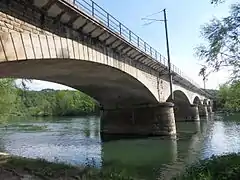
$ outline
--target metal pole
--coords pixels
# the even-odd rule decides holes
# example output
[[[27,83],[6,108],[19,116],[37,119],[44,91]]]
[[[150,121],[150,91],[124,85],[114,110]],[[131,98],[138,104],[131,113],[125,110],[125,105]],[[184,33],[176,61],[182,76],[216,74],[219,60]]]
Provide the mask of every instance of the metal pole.
[[[204,73],[203,76],[204,89],[206,89],[206,78]]]
[[[169,78],[170,90],[170,99],[173,100],[174,100],[174,97],[172,85],[172,80],[171,65],[170,56],[169,45],[168,36],[167,21],[166,9],[162,10],[164,11],[164,22],[165,26],[166,42],[167,51],[168,63],[168,74]]]

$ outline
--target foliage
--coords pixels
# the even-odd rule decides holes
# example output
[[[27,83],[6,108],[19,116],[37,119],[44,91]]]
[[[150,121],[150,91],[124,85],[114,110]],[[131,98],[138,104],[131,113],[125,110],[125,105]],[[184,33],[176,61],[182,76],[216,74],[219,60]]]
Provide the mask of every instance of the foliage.
[[[16,90],[14,80],[12,79],[2,79],[0,82],[0,105],[1,103],[0,112],[0,118],[2,118],[9,114],[14,113],[14,112],[17,108],[17,105],[15,103],[17,100]]]
[[[212,156],[210,159],[202,160],[191,166],[187,168],[183,175],[173,178],[176,180],[227,180],[236,180],[240,179],[240,154],[228,154],[230,155],[216,156]]]
[[[5,117],[11,115],[21,115],[44,116],[71,116],[88,114],[92,114],[96,112],[97,108],[97,103],[91,98],[85,94],[81,92],[77,91],[64,90],[60,90],[54,91],[56,90],[47,89],[40,91],[29,91],[25,89],[20,89],[15,86],[14,79],[0,79],[0,113],[1,121]]]
[[[226,0],[211,0],[211,4],[218,4],[224,2]]]
[[[207,41],[207,45],[201,45],[196,48],[196,53],[201,59],[205,59],[206,64],[210,72],[219,70],[224,67],[231,68],[232,72],[232,79],[239,79],[240,75],[240,38],[239,40],[240,34],[240,3],[232,4],[230,11],[230,15],[224,18],[220,19],[213,18],[210,23],[206,24],[202,27],[201,34],[203,38]],[[213,3],[220,2],[214,0]]]
[[[96,102],[91,98],[83,93],[78,91],[62,90],[56,90],[58,91],[48,89],[40,91],[24,91],[19,89],[18,94],[21,98],[24,113],[28,112],[30,115],[35,116],[72,116],[88,114],[92,114],[96,112]]]
[[[240,112],[240,81],[234,81],[229,85],[225,84],[221,86],[220,87],[217,97],[218,103],[219,108],[221,108],[224,110],[234,112]]]

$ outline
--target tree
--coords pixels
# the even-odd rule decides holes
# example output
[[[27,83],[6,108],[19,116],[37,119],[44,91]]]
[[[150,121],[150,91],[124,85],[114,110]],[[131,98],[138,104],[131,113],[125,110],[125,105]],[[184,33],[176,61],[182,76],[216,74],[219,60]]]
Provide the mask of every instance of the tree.
[[[204,89],[206,89],[206,86],[207,76],[210,74],[206,72],[207,68],[206,66],[203,66],[200,70],[198,75],[203,77]]]
[[[216,4],[224,2],[226,0],[211,0],[211,4]]]
[[[1,79],[0,82],[0,117],[7,116],[13,113],[18,107],[17,108],[18,103],[16,103],[17,97],[17,93],[15,88],[15,84],[13,79]]]
[[[235,112],[240,112],[240,81],[235,81],[230,84],[230,85],[225,84],[221,86],[220,87],[218,94],[218,104],[219,108],[221,108],[228,111]]]
[[[218,71],[223,67],[227,67],[232,70],[231,79],[235,79],[235,80],[240,78],[240,21],[240,3],[236,3],[231,6],[230,11],[230,15],[224,18],[220,19],[213,18],[209,23],[202,27],[201,33],[202,37],[207,41],[207,45],[201,45],[196,48],[196,53],[200,58],[205,60],[206,64],[210,69],[209,72]],[[222,1],[217,0],[213,0],[212,3],[218,3]]]

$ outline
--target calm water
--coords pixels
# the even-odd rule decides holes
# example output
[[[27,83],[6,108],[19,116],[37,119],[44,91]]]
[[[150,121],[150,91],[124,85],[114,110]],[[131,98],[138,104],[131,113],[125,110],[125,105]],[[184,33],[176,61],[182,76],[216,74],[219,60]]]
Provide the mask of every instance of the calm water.
[[[130,175],[137,175],[143,179],[154,179],[158,178],[167,179],[166,177],[170,177],[176,173],[181,171],[186,165],[193,162],[198,159],[208,158],[213,155],[218,155],[227,153],[240,151],[240,123],[234,120],[240,120],[240,115],[224,117],[216,115],[210,120],[204,120],[199,123],[189,122],[181,122],[177,123],[177,139],[173,140],[160,137],[156,137],[136,139],[131,139],[111,140],[111,136],[108,140],[101,140],[99,128],[100,126],[98,117],[85,117],[63,118],[53,119],[49,118],[44,120],[40,119],[19,119],[8,125],[0,127],[0,151],[8,152],[11,154],[36,158],[44,158],[50,161],[61,161],[73,164],[90,164],[101,168],[109,165],[123,169]],[[42,126],[42,129],[35,130],[36,127]]]

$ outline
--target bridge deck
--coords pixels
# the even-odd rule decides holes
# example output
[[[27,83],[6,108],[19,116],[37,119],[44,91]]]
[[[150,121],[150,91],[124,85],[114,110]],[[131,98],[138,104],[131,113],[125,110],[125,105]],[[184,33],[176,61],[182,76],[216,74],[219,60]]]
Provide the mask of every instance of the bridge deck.
[[[113,49],[122,55],[125,55],[150,67],[158,71],[160,75],[166,75],[168,72],[168,66],[166,58],[164,57],[157,51],[149,45],[138,36],[121,23],[115,18],[94,2],[90,0],[32,0],[33,5],[39,9],[43,14],[56,19],[56,21],[60,21],[64,24],[85,35],[94,39],[100,40],[102,42],[107,46]],[[173,82],[178,83],[201,94],[206,95],[206,92],[201,89],[199,85],[189,78],[178,68],[175,65],[171,64],[171,68],[173,77]]]

